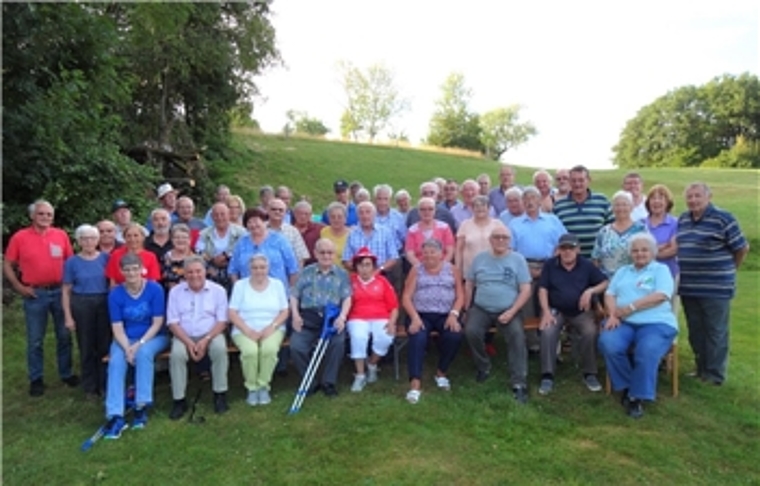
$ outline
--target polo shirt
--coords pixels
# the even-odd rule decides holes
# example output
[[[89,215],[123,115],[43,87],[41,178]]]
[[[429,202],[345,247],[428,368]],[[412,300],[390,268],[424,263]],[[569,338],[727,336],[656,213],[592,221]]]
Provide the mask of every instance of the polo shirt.
[[[560,313],[569,317],[577,316],[582,312],[578,307],[580,297],[585,290],[608,279],[589,259],[579,255],[574,266],[569,270],[562,265],[559,257],[554,257],[545,262],[538,283],[539,287],[547,290],[549,305]]]
[[[526,259],[535,260],[544,260],[553,256],[560,237],[567,232],[559,219],[553,214],[539,212],[535,219],[525,214],[511,220],[508,225],[512,235],[511,245],[513,250],[523,255]]]
[[[676,238],[678,246],[678,259],[680,270],[679,294],[686,297],[734,298],[736,270],[733,254],[746,246],[747,242],[735,218],[728,212],[709,204],[701,218],[696,221],[688,210],[679,217]]]
[[[605,195],[588,190],[587,195],[583,202],[577,203],[571,195],[555,202],[553,211],[563,224],[567,231],[579,237],[581,255],[588,258],[591,256],[597,234],[601,227],[614,221],[614,216],[611,209],[611,204]]]
[[[54,285],[62,282],[64,270],[64,262],[74,254],[68,235],[61,229],[51,227],[39,233],[34,227],[30,226],[16,232],[11,238],[8,244],[5,256],[6,260],[17,264],[21,273],[21,280],[25,285],[36,286]]]
[[[191,289],[186,281],[181,282],[169,291],[167,310],[167,325],[179,325],[189,337],[195,338],[204,336],[219,322],[227,322],[227,297],[225,289],[212,281],[206,280],[203,287],[198,291]]]

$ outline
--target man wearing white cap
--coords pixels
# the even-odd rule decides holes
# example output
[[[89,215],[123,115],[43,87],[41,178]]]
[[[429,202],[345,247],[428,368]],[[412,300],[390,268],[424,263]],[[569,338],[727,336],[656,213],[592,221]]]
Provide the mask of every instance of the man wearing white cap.
[[[168,182],[160,185],[157,189],[157,197],[161,208],[166,210],[170,215],[172,225],[177,221],[178,217],[176,210],[177,208],[177,195],[178,191],[174,189],[172,185]],[[152,222],[150,216],[145,225],[148,230],[152,232]]]

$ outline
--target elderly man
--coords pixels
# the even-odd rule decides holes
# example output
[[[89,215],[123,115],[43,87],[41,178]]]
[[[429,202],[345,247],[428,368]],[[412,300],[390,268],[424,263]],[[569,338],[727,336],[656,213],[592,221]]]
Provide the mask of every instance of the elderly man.
[[[275,194],[275,198],[279,199],[284,203],[286,207],[286,211],[284,215],[283,221],[287,224],[294,225],[294,215],[291,209],[292,195],[291,189],[288,186],[283,185],[276,187]]]
[[[225,203],[231,192],[228,186],[224,185],[219,185],[215,192],[215,203]],[[210,227],[214,224],[212,215],[213,205],[207,212],[203,220],[206,227]]]
[[[366,247],[377,257],[377,268],[387,276],[399,259],[396,237],[388,228],[377,224],[375,220],[376,208],[370,201],[359,203],[357,210],[359,219],[359,225],[351,229],[343,249],[342,260],[346,268],[353,272],[352,260],[354,256],[361,248]]]
[[[609,201],[605,195],[590,191],[589,186],[591,179],[587,168],[578,164],[569,171],[570,176],[571,192],[568,197],[556,201],[553,210],[555,215],[561,220],[567,231],[577,236],[580,242],[580,254],[590,259],[597,234],[602,226],[612,222],[614,218]]]
[[[345,180],[336,180],[333,186],[335,195],[335,200],[345,205],[347,209],[346,214],[346,226],[355,226],[358,220],[356,210],[356,206],[349,198],[348,190],[349,186]],[[327,210],[325,210],[322,215],[322,223],[329,226],[329,215]]]
[[[483,383],[490,375],[491,363],[485,349],[484,340],[486,334],[491,325],[496,325],[503,335],[507,345],[510,382],[514,398],[520,403],[525,403],[528,397],[527,388],[527,353],[523,325],[522,308],[531,296],[531,280],[527,264],[524,257],[510,249],[511,234],[506,227],[496,227],[491,233],[489,239],[491,249],[476,255],[465,277],[465,303],[466,314],[465,335],[470,346],[477,370],[476,380]]]
[[[117,199],[112,206],[112,214],[115,224],[115,238],[117,242],[123,244],[125,241],[123,236],[123,232],[132,222],[132,217],[130,205],[122,199]],[[149,233],[145,232],[146,236]]]
[[[584,383],[591,392],[602,390],[597,375],[596,342],[598,330],[592,307],[593,296],[603,293],[608,284],[607,278],[591,261],[579,255],[579,239],[574,235],[566,233],[559,240],[559,255],[546,261],[540,275],[538,296],[541,312],[540,331],[541,380],[538,392],[543,395],[549,394],[554,388],[554,378],[557,356],[557,347],[561,331],[564,325],[574,328],[579,338],[578,346]]]
[[[394,200],[396,204],[396,208],[403,217],[407,218],[409,213],[411,209],[412,200],[410,195],[408,191],[403,188],[395,193]]]
[[[274,188],[270,185],[263,185],[259,190],[259,200],[260,202],[258,208],[265,212],[269,211],[268,210],[268,205],[270,200],[275,197],[274,194]]]
[[[54,209],[49,202],[41,200],[34,203],[31,225],[13,234],[8,244],[3,262],[4,274],[10,284],[23,298],[23,306],[26,323],[27,339],[27,357],[28,375],[30,383],[29,394],[35,397],[44,395],[44,380],[43,351],[49,313],[52,316],[57,344],[56,349],[58,372],[64,383],[70,387],[76,387],[79,383],[79,378],[72,373],[72,343],[70,331],[66,328],[61,298],[64,264],[65,260],[74,254],[68,236],[63,230],[53,227]],[[23,282],[17,276],[17,269],[20,273]]]
[[[685,193],[688,210],[679,217],[676,239],[678,247],[677,257],[680,268],[680,280],[678,288],[689,332],[689,341],[695,356],[696,366],[695,375],[706,382],[721,385],[727,378],[729,339],[730,304],[735,292],[737,271],[749,251],[749,245],[733,215],[711,204],[711,191],[705,183],[697,182],[689,185]]]
[[[383,226],[389,229],[395,236],[399,251],[403,248],[406,237],[407,229],[404,216],[390,205],[391,198],[393,194],[393,188],[386,184],[381,184],[373,187],[373,195],[376,211],[375,220],[376,224]]]
[[[184,280],[170,290],[167,307],[167,325],[173,336],[170,358],[170,372],[172,391],[174,402],[169,418],[176,421],[183,416],[187,410],[186,396],[187,380],[187,364],[189,359],[196,363],[208,356],[211,362],[211,370],[214,411],[219,414],[228,411],[226,396],[227,389],[228,357],[226,341],[224,333],[227,327],[227,315],[228,303],[225,289],[219,285],[206,279],[205,261],[201,256],[196,255],[186,258],[184,264]]]
[[[555,171],[556,188],[553,197],[553,202],[566,198],[571,192],[570,178],[569,169],[559,169]]]
[[[157,199],[162,209],[166,210],[170,218],[170,223],[174,223],[177,218],[177,197],[178,191],[169,183],[163,183],[157,189]],[[152,212],[151,216],[146,223],[145,227],[149,231],[153,230]]]
[[[303,267],[305,261],[309,259],[310,254],[300,232],[293,226],[284,222],[284,217],[287,210],[286,204],[282,200],[275,198],[271,198],[268,204],[268,216],[267,227],[273,231],[281,233],[287,240],[299,264],[299,268]]]
[[[197,240],[201,230],[205,229],[206,225],[204,221],[194,216],[195,209],[195,205],[192,199],[186,196],[181,196],[177,202],[177,217],[173,224],[182,223],[188,226],[191,232],[191,246],[194,246]]]
[[[442,204],[437,204],[435,212],[434,219],[448,224],[454,234],[456,234],[457,226],[456,221],[450,211]],[[437,201],[439,189],[437,184],[432,181],[421,183],[420,190],[420,197],[430,197]],[[406,224],[407,228],[420,221],[419,209],[415,207],[409,211],[406,220]]]
[[[633,172],[629,172],[624,177],[622,189],[630,193],[633,198],[633,209],[631,213],[631,219],[635,222],[647,218],[648,214],[648,211],[646,207],[646,198],[643,193],[643,180],[640,174]]]
[[[456,222],[457,229],[465,220],[473,218],[473,206],[474,198],[479,195],[478,188],[478,183],[472,179],[467,179],[462,184],[461,191],[462,201],[455,205],[450,211]],[[491,217],[495,218],[497,215],[492,207],[489,207],[489,213]]]
[[[322,238],[316,242],[317,263],[308,266],[300,273],[291,293],[290,301],[291,307],[293,333],[291,337],[290,344],[293,361],[300,375],[303,376],[308,366],[311,352],[322,332],[325,305],[330,304],[338,306],[342,309],[333,324],[338,332],[331,337],[324,356],[324,367],[320,384],[312,390],[319,388],[329,397],[337,396],[337,384],[339,368],[344,355],[345,337],[343,333],[346,323],[346,318],[351,306],[351,286],[348,273],[343,269],[333,263],[334,245],[330,240]]]
[[[100,237],[98,244],[98,250],[104,253],[110,254],[114,250],[123,245],[123,243],[116,241],[116,226],[111,220],[102,220],[96,224]]]
[[[451,211],[453,207],[459,203],[458,195],[459,197],[459,186],[455,179],[447,179],[444,185],[443,192],[443,200],[442,204],[447,209]]]
[[[194,247],[195,251],[201,255],[207,263],[208,278],[221,285],[229,292],[232,284],[227,272],[229,261],[236,243],[241,238],[247,233],[242,226],[231,224],[229,217],[229,208],[224,202],[218,202],[211,207],[213,225],[202,230]]]
[[[506,209],[499,213],[499,218],[504,224],[506,227],[514,219],[523,215],[525,211],[523,205],[523,201],[522,199],[523,193],[522,189],[516,186],[514,186],[505,191],[505,199]]]
[[[489,205],[494,208],[496,214],[501,214],[506,208],[506,191],[515,186],[515,180],[516,172],[514,168],[508,165],[501,165],[499,173],[500,186],[491,189],[488,195],[489,199]]]
[[[479,187],[478,193],[481,195],[488,196],[490,192],[491,188],[491,179],[489,175],[485,173],[483,173],[478,176],[476,180]]]
[[[306,201],[300,201],[293,207],[294,224],[295,228],[299,231],[309,252],[309,258],[305,261],[304,265],[309,265],[316,262],[315,246],[320,237],[321,231],[325,225],[312,221],[312,207],[310,203]]]
[[[168,211],[162,208],[152,210],[150,218],[152,228],[151,232],[145,240],[144,245],[145,249],[154,253],[159,263],[163,262],[165,256],[173,247],[170,234],[171,224],[171,217]]]

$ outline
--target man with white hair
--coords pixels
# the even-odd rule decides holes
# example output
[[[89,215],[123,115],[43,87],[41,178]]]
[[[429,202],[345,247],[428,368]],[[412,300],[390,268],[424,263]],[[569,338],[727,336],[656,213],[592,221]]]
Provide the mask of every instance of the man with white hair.
[[[456,234],[457,226],[456,222],[450,211],[441,204],[437,204],[435,212],[434,219],[441,221],[448,224],[454,234]],[[437,201],[439,188],[435,182],[431,181],[427,181],[422,183],[420,187],[420,197],[430,197]],[[415,207],[410,210],[407,216],[406,223],[407,228],[420,221],[419,209]]]
[[[299,263],[299,268],[303,268],[304,262],[310,258],[310,254],[302,237],[299,231],[291,225],[284,222],[284,217],[287,207],[285,203],[277,198],[271,198],[268,203],[268,216],[267,227],[273,231],[281,233],[287,240],[295,256]]]
[[[480,195],[478,183],[472,179],[467,179],[462,183],[461,192],[462,200],[450,210],[450,211],[456,222],[458,228],[464,221],[473,217],[473,202],[476,196]],[[489,206],[489,215],[494,218],[497,217],[493,207]]]
[[[522,190],[518,186],[513,186],[505,192],[505,200],[506,208],[499,214],[499,218],[504,224],[506,227],[514,219],[523,215],[525,211],[523,206],[523,202],[522,198],[523,194]]]
[[[407,218],[410,211],[412,203],[412,199],[408,191],[404,189],[400,189],[394,196],[394,200],[396,204],[396,208],[399,212],[405,218]]]
[[[150,220],[152,224],[152,230],[144,242],[144,248],[149,251],[155,254],[158,262],[163,262],[165,256],[173,247],[170,234],[171,224],[170,214],[164,208],[156,208],[151,213]]]
[[[571,190],[569,169],[557,169],[554,178],[556,182],[556,187],[553,196],[553,202],[555,202],[565,198],[569,195]]]
[[[226,203],[227,197],[230,196],[231,192],[228,186],[224,185],[219,185],[215,192],[215,203]],[[207,228],[208,227],[213,226],[214,222],[213,223],[212,213],[213,205],[208,210],[203,220]]]
[[[309,252],[309,257],[304,264],[304,266],[317,262],[317,258],[315,252],[315,248],[316,242],[320,239],[321,231],[325,225],[312,221],[312,205],[307,201],[303,200],[296,203],[293,209],[294,220],[293,225],[300,233]]]
[[[283,218],[284,223],[292,225],[294,224],[294,217],[293,210],[291,209],[292,195],[292,191],[288,186],[282,185],[277,187],[274,194],[275,198],[279,199],[285,204],[286,208]]]
[[[488,196],[490,192],[491,188],[491,179],[489,175],[485,173],[483,173],[478,176],[476,180],[479,187],[479,191],[478,191],[480,195]]]
[[[27,357],[28,375],[30,383],[29,394],[34,397],[44,395],[44,380],[43,349],[49,313],[52,317],[57,342],[56,351],[59,377],[68,387],[76,387],[79,383],[79,378],[72,373],[72,345],[71,334],[65,325],[65,319],[62,303],[62,286],[65,260],[73,255],[73,250],[68,236],[65,231],[52,226],[54,215],[54,208],[48,201],[40,200],[35,202],[31,225],[18,231],[11,236],[3,262],[3,271],[9,283],[23,298],[23,306],[26,323],[27,337]],[[20,272],[21,280],[16,273],[17,268]]]
[[[376,210],[375,221],[379,225],[387,227],[393,233],[396,238],[399,250],[403,248],[406,236],[407,228],[405,222],[405,218],[395,209],[391,207],[390,202],[393,192],[392,187],[387,184],[380,184],[373,187],[373,197]]]
[[[352,259],[360,249],[366,247],[377,257],[377,269],[386,274],[398,263],[399,257],[396,238],[388,228],[376,223],[375,219],[376,209],[373,203],[366,201],[359,204],[357,208],[359,223],[356,227],[352,228],[348,236],[343,250],[342,259],[344,265],[349,271],[353,271]]]

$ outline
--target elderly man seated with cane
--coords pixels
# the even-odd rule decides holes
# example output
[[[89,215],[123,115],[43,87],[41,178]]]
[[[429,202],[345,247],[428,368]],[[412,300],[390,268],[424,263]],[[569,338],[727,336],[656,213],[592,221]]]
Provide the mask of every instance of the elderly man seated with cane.
[[[187,257],[184,262],[184,281],[173,287],[169,293],[167,309],[167,324],[174,337],[172,341],[170,359],[170,373],[174,404],[169,416],[173,420],[178,420],[188,411],[185,397],[187,384],[187,366],[188,358],[197,363],[208,356],[211,361],[212,386],[214,393],[214,412],[223,413],[228,410],[226,395],[227,390],[228,358],[226,340],[224,335],[227,325],[227,313],[228,305],[226,291],[222,286],[207,279],[204,258],[198,255]]]
[[[315,245],[317,262],[304,268],[293,287],[290,299],[291,305],[293,333],[290,342],[292,359],[300,376],[304,376],[308,367],[311,349],[321,336],[324,318],[323,313],[326,305],[332,304],[341,308],[340,313],[336,318],[333,325],[338,331],[332,335],[324,356],[325,362],[321,383],[314,387],[312,391],[321,388],[326,396],[333,397],[338,393],[336,387],[340,365],[344,355],[345,336],[342,332],[346,324],[346,318],[351,306],[351,287],[348,272],[334,263],[333,258],[335,251],[334,243],[323,237]]]

